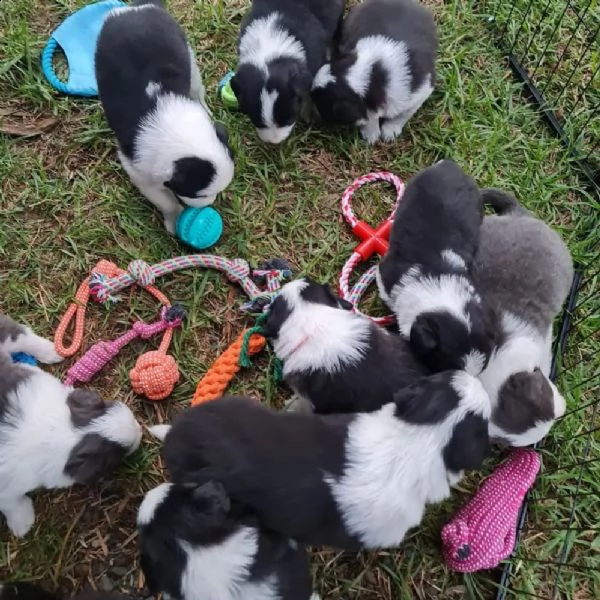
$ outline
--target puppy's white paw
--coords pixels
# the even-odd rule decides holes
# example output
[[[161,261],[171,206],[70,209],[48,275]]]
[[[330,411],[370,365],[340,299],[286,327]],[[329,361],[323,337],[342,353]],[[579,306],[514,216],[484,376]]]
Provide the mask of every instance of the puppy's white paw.
[[[28,533],[35,521],[35,514],[33,504],[30,498],[25,496],[21,499],[19,499],[18,504],[12,507],[10,511],[7,515],[7,523],[9,528],[16,537],[23,537]]]
[[[65,359],[56,351],[54,342],[40,337],[36,338],[32,353],[36,359],[45,364],[53,364],[61,362]]]
[[[381,139],[386,142],[391,142],[401,135],[403,129],[403,125],[396,125],[392,123],[384,123],[381,128]]]
[[[164,224],[165,228],[169,234],[175,236],[176,232],[176,226],[177,218],[169,217],[165,217],[164,220]]]
[[[380,138],[380,131],[379,126],[374,126],[370,124],[367,124],[360,127],[360,131],[361,135],[369,144],[373,144],[377,142]]]
[[[159,425],[152,426],[148,428],[149,433],[163,442],[171,427],[170,425],[163,424]]]

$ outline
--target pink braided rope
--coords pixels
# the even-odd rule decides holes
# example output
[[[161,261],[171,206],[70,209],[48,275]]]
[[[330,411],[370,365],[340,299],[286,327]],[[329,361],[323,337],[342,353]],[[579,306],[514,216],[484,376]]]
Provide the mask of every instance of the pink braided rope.
[[[461,572],[471,572],[495,568],[501,561],[510,556],[515,547],[517,524],[521,507],[526,494],[533,484],[541,466],[540,458],[533,449],[516,449],[504,463],[497,468],[468,503],[460,509],[443,528],[441,534],[445,561],[451,569]]]
[[[142,260],[134,260],[127,266],[127,273],[111,278],[107,278],[94,273],[90,279],[90,295],[99,302],[114,301],[116,293],[135,284],[143,286],[152,285],[156,278],[180,270],[191,268],[209,268],[223,272],[231,281],[239,283],[247,295],[252,299],[268,295],[253,282],[250,276],[250,265],[242,259],[227,259],[221,256],[198,254],[194,255],[176,257],[151,266]]]
[[[382,317],[373,317],[361,312],[358,308],[361,298],[375,279],[377,266],[371,266],[361,275],[355,285],[351,289],[349,281],[357,265],[368,258],[367,253],[360,252],[361,243],[342,267],[339,282],[340,296],[352,304],[355,312],[369,318],[380,325],[387,325],[394,321],[393,315]],[[404,183],[399,177],[389,172],[383,171],[366,174],[356,179],[343,193],[341,199],[341,212],[355,234],[359,235],[356,230],[363,224],[354,214],[352,206],[352,197],[357,190],[364,185],[380,181],[384,181],[393,185],[396,190],[396,199],[389,217],[386,222],[391,223],[404,191]]]
[[[182,317],[167,318],[168,310],[165,306],[162,310],[160,319],[150,325],[140,321],[133,324],[132,329],[113,341],[100,341],[95,344],[75,363],[69,369],[65,378],[64,383],[71,386],[78,382],[88,382],[114,358],[129,343],[137,338],[147,339],[167,329],[178,327],[182,322]]]

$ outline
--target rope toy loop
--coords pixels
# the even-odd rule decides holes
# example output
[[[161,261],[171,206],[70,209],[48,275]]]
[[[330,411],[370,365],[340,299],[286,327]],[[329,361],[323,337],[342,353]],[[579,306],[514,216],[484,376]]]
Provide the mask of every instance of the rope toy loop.
[[[388,247],[388,242],[395,213],[404,192],[404,184],[401,178],[390,172],[382,171],[367,174],[356,179],[343,193],[341,199],[341,211],[344,218],[350,226],[353,233],[361,240],[342,268],[339,280],[339,290],[341,297],[352,304],[354,312],[366,316],[376,323],[386,325],[394,321],[393,315],[382,317],[372,317],[363,313],[358,309],[358,305],[367,288],[376,279],[377,265],[370,266],[359,278],[356,284],[350,289],[349,280],[354,270],[361,262],[365,262],[375,254],[383,257]],[[357,218],[352,207],[352,198],[355,192],[365,184],[384,181],[393,185],[396,191],[396,199],[389,217],[375,229],[365,222]]]

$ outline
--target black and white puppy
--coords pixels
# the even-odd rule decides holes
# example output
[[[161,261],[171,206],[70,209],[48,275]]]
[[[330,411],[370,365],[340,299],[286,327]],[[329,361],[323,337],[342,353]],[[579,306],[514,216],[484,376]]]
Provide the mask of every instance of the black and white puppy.
[[[309,96],[313,77],[326,60],[334,36],[341,20],[344,8],[344,0],[253,0],[251,9],[242,22],[238,45],[239,60],[237,70],[231,81],[231,87],[237,98],[240,110],[248,116],[254,125],[261,140],[276,144],[280,143],[289,136],[300,115],[304,100]]]
[[[191,49],[181,28],[163,8],[161,0],[137,0],[130,6],[112,10],[103,25],[98,41],[95,58],[97,80],[100,99],[109,125],[116,135],[121,163],[140,192],[162,212],[166,229],[173,235],[178,215],[184,210],[181,203],[194,207],[202,207],[213,203],[217,194],[225,189],[233,178],[234,164],[226,130],[214,122],[204,100],[204,90],[200,74]]]
[[[483,207],[480,190],[474,180],[469,176],[452,160],[444,160],[421,171],[407,183],[404,194],[394,217],[388,251],[379,264],[377,279],[381,299],[394,311],[400,333],[409,340],[415,353],[433,370],[464,369],[477,376],[484,367],[494,345],[494,315],[483,302],[473,284],[470,269],[479,244]]]
[[[318,600],[318,595],[313,594],[308,560],[305,548],[275,533],[263,531],[258,527],[257,520],[241,507],[232,506],[223,486],[212,481],[199,486],[164,483],[148,492],[139,509],[137,521],[141,553],[141,565],[149,590],[155,594],[162,593],[173,600]]]
[[[310,546],[327,545],[350,550],[396,546],[401,543],[408,530],[420,523],[426,506],[449,497],[450,487],[461,479],[464,470],[479,468],[488,451],[489,398],[478,380],[464,372],[447,371],[421,380],[397,393],[397,401],[370,413],[323,415],[276,411],[244,398],[224,397],[187,410],[178,416],[166,436],[162,454],[166,467],[175,483],[219,481],[233,500],[246,506],[256,514],[262,526]]]
[[[322,67],[313,80],[312,98],[323,120],[334,125],[358,125],[363,138],[372,144],[380,139],[390,141],[401,134],[404,126],[430,96],[435,86],[435,64],[438,44],[435,23],[429,10],[414,0],[366,0],[351,9],[343,24],[340,43],[331,62]]]
[[[483,190],[483,201],[494,208],[498,215],[484,217],[480,245],[476,256],[473,273],[479,290],[487,301],[494,304],[500,315],[500,340],[480,378],[490,397],[493,409],[490,425],[490,436],[500,442],[514,446],[525,446],[539,442],[548,432],[556,420],[565,413],[566,403],[556,386],[549,378],[551,363],[552,326],[567,297],[574,274],[573,262],[568,249],[559,234],[519,205],[515,197],[499,190]]]
[[[37,367],[13,362],[9,353],[24,352],[32,355],[41,362],[54,363],[63,359],[55,352],[53,343],[36,335],[28,328],[0,314],[0,511],[6,518],[9,529],[17,536],[24,536],[33,525],[35,518],[33,503],[27,494],[39,488],[61,488],[94,481],[118,464],[123,457],[137,449],[141,439],[141,429],[129,408],[123,402],[105,403],[96,392],[66,386],[55,377]]]
[[[306,402],[318,413],[370,412],[393,401],[396,392],[429,374],[430,370],[416,358],[408,343],[398,335],[390,334],[367,318],[347,310],[351,306],[334,294],[330,287],[305,278],[284,285],[270,308],[263,329],[264,334],[269,340],[278,358],[283,361],[283,376],[298,398]]]

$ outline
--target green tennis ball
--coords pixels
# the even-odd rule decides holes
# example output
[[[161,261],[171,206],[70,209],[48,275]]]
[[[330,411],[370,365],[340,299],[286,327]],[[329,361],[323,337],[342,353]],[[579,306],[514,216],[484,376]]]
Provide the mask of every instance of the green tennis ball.
[[[224,104],[227,108],[234,109],[238,109],[238,102],[234,92],[231,87],[231,81],[227,81],[227,83],[221,87],[220,94],[222,100]]]

